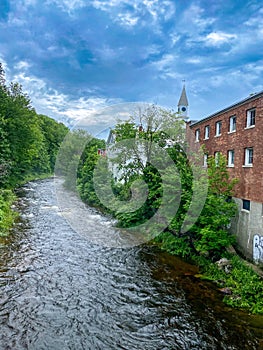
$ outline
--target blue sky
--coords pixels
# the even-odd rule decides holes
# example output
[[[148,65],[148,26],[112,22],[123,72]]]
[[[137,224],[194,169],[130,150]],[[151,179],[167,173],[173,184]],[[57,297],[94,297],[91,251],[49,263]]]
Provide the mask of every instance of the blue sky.
[[[251,93],[263,91],[263,4],[260,0],[228,1],[199,0],[15,0],[0,0],[0,60],[4,65],[8,81],[18,81],[29,95],[38,113],[42,113],[60,120],[66,118],[77,120],[88,115],[90,124],[101,130],[106,125],[104,115],[89,113],[119,103],[142,101],[159,105],[176,110],[182,87],[182,80],[186,80],[186,87],[189,103],[190,119],[200,119],[246,97]]]

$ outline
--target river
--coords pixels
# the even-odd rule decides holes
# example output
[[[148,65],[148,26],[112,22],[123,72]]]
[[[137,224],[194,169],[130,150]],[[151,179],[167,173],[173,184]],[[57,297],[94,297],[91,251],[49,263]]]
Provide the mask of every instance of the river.
[[[75,232],[62,215],[58,207],[52,179],[30,182],[18,192],[20,199],[18,206],[21,216],[9,238],[1,238],[0,253],[0,317],[1,331],[0,350],[52,350],[141,349],[145,350],[168,349],[227,349],[261,349],[263,334],[262,316],[254,316],[226,307],[222,302],[222,296],[213,284],[201,281],[195,276],[198,272],[197,268],[181,260],[159,251],[157,247],[145,244],[123,249],[97,244],[84,235]],[[96,221],[99,216],[105,228],[110,223],[91,208],[87,208],[88,213],[92,212]],[[91,230],[96,230],[99,236],[100,225],[94,225]]]

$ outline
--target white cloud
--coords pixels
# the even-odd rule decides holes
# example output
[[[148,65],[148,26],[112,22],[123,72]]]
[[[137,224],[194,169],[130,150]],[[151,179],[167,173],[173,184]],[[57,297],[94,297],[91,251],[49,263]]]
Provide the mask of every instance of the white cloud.
[[[119,14],[118,15],[116,21],[117,22],[121,25],[125,27],[132,27],[136,26],[139,20],[139,17],[136,17],[134,16],[130,13],[121,13]]]
[[[16,14],[11,12],[10,12],[8,16],[8,25],[11,26],[15,27],[19,27],[23,28],[25,26],[26,22],[27,21],[21,18],[18,18]]]
[[[20,72],[20,73],[12,77],[12,81],[16,81],[23,86],[23,91],[28,94],[32,102],[32,104],[38,113],[42,113],[61,121],[67,120],[74,124],[76,122],[82,119],[85,119],[87,126],[92,126],[101,125],[106,122],[103,120],[97,120],[93,118],[97,111],[108,106],[122,102],[118,99],[111,99],[98,96],[91,96],[75,98],[75,99],[69,96],[49,87],[44,80],[29,75],[25,72]],[[17,65],[19,66],[28,67],[22,61]],[[112,121],[106,121],[111,123],[112,126]]]
[[[198,64],[202,63],[202,60],[201,59],[196,57],[194,57],[186,59],[186,62],[192,64]]]
[[[244,23],[244,27],[245,31],[242,36],[244,41],[247,41],[247,44],[260,44],[262,47],[263,29],[263,23],[262,19],[263,13],[263,7],[262,7],[245,22]]]
[[[161,17],[166,20],[170,19],[174,14],[175,12],[175,7],[173,2],[171,1],[150,0],[149,0],[143,0],[142,2],[145,7],[149,13],[150,13],[154,20],[158,21],[158,18]]]
[[[195,4],[192,4],[184,13],[183,17],[183,21],[185,24],[185,29],[189,28],[191,30],[192,26],[196,27],[198,31],[202,31],[215,22],[216,19],[212,17],[208,17],[205,10],[199,6]]]
[[[28,6],[33,6],[37,4],[38,0],[23,0],[25,5]]]
[[[208,45],[215,46],[219,46],[226,43],[230,42],[237,39],[237,35],[235,34],[230,34],[222,32],[210,32],[205,38],[205,40]]]
[[[27,70],[29,69],[31,65],[26,61],[22,61],[24,60],[20,61],[16,64],[15,63],[14,69],[19,70],[19,71],[21,70],[25,71],[23,70]]]
[[[156,78],[165,79],[170,78],[180,80],[182,79],[182,76],[178,71],[175,66],[176,66],[176,61],[178,57],[176,55],[168,54],[164,54],[161,59],[157,61],[155,61],[149,64],[149,66],[155,70],[160,74],[156,74]]]
[[[171,45],[172,47],[180,40],[181,36],[177,33],[171,33],[169,37],[171,41]]]
[[[262,84],[256,86],[255,84],[258,80],[258,76],[262,75],[263,71],[263,61],[255,63],[242,65],[224,70],[224,72],[220,71],[216,72],[216,71],[208,77],[206,75],[206,85],[207,89],[216,88],[216,89],[221,88],[231,87],[231,89],[238,88],[242,86],[244,90],[251,91],[255,91],[259,92],[262,88]],[[199,86],[203,85],[199,81]]]
[[[90,3],[94,8],[111,13],[114,9],[118,12],[117,17],[127,19],[127,26],[132,26],[137,24],[139,19],[144,12],[150,14],[154,22],[158,22],[161,20],[168,20],[174,15],[175,11],[175,6],[173,1],[167,0],[94,0]],[[132,8],[129,12],[121,10],[126,6]],[[124,21],[119,22],[123,25],[125,25]],[[146,24],[148,23],[141,22],[141,24]]]
[[[246,21],[245,20],[244,25],[248,26],[249,27],[261,27],[262,29],[262,19],[263,11],[263,7],[257,11],[257,13],[252,16]]]
[[[121,5],[122,4],[129,3],[129,1],[121,0],[93,0],[92,2],[91,0],[91,5],[95,8],[104,11],[108,11],[110,8]]]
[[[88,3],[84,0],[46,0],[46,4],[49,5],[56,5],[62,9],[69,14],[71,14],[73,10],[79,9],[86,6],[87,4]]]
[[[175,57],[171,54],[166,54],[159,60],[152,63],[151,65],[155,67],[160,71],[162,71],[170,67],[171,65],[174,61]]]

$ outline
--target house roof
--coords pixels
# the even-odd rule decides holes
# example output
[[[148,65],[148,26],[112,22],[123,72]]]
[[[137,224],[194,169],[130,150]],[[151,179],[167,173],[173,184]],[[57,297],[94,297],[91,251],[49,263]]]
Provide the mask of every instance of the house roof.
[[[248,102],[252,101],[259,98],[263,96],[263,91],[261,91],[261,92],[253,94],[252,94],[248,97],[225,108],[210,115],[209,116],[197,121],[192,121],[192,124],[191,122],[190,127],[195,126],[199,124],[209,120],[225,112],[230,111],[230,110]]]

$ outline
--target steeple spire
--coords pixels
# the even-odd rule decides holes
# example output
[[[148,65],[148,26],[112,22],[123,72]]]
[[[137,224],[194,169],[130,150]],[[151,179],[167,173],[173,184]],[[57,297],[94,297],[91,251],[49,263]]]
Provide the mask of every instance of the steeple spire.
[[[180,98],[178,103],[178,107],[182,105],[187,106],[188,106],[188,101],[185,88],[185,84],[184,83]]]
[[[178,113],[184,117],[188,117],[188,101],[185,88],[185,84],[183,84],[183,86],[180,98],[178,102]],[[185,82],[184,79],[183,82]]]

